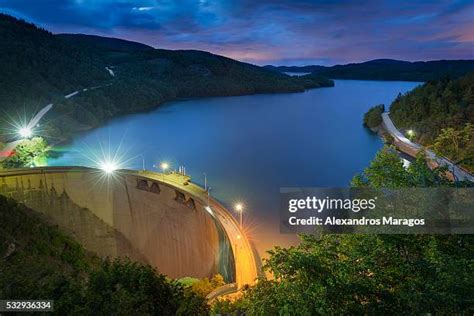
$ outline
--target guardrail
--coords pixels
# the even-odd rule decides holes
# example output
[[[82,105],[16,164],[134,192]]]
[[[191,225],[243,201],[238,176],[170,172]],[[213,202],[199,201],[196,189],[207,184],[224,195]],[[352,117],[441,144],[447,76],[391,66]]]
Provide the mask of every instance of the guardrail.
[[[219,297],[224,295],[231,294],[237,292],[238,288],[237,284],[235,283],[231,283],[222,286],[214,290],[206,296],[206,299],[210,302]]]

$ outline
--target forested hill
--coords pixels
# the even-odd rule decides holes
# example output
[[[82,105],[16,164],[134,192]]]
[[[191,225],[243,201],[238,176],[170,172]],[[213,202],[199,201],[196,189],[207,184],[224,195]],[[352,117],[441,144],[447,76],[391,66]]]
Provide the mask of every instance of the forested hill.
[[[259,67],[201,51],[175,51],[156,49],[142,44],[115,39],[95,36],[65,34],[56,35],[25,22],[4,14],[0,14],[0,86],[0,107],[3,112],[2,118],[18,117],[17,113],[25,113],[24,116],[29,117],[49,102],[55,102],[55,109],[45,117],[51,122],[48,126],[48,135],[64,137],[78,130],[96,126],[105,120],[118,115],[153,108],[164,102],[183,97],[224,96],[259,93],[292,92],[302,91],[308,88],[334,85],[332,81],[313,75],[300,78],[294,78]],[[66,101],[61,96],[83,88],[101,86],[101,88],[88,91]],[[113,70],[114,76],[110,74],[106,67]]]
[[[85,49],[90,49],[95,48],[102,51],[107,52],[128,52],[147,51],[151,51],[155,48],[141,43],[135,42],[119,39],[92,35],[76,34],[57,34],[56,37],[62,39],[66,41],[70,41],[70,44],[76,46],[83,45]]]
[[[459,161],[470,170],[474,171],[474,71],[464,76],[455,80],[446,79],[428,82],[403,96],[399,96],[392,104],[390,108],[390,115],[397,127],[406,130],[410,129],[414,131],[416,140],[427,146],[432,146],[434,150],[456,162]]]
[[[329,67],[313,65],[299,67],[295,66],[281,66],[277,67],[273,66],[264,66],[268,69],[280,72],[308,72],[334,79],[349,79],[372,80],[389,80],[412,81],[424,81],[441,79],[448,77],[454,79],[464,75],[469,72],[474,70],[474,60],[445,60],[421,62],[411,62],[387,59],[380,59],[359,63],[354,63],[343,65],[337,65]]]
[[[41,105],[55,95],[84,87],[98,84],[108,79],[107,74],[102,67],[102,63],[99,59],[83,50],[79,50],[72,46],[57,39],[54,35],[31,24],[26,23],[9,16],[0,14],[0,87],[0,104],[2,110],[7,110],[12,107],[16,108],[24,105],[28,107]]]
[[[456,80],[451,80],[447,79],[434,81],[430,81],[416,88],[405,95],[397,97],[390,107],[390,116],[398,127],[403,128],[416,130],[418,134],[418,139],[423,142],[431,142],[439,133],[441,129],[449,127],[458,128],[467,123],[474,123],[474,71]]]

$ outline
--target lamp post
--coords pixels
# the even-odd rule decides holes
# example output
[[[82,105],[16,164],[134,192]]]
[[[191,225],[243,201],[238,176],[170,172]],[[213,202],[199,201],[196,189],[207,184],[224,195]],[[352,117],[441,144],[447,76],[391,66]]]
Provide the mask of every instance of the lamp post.
[[[163,172],[163,180],[164,182],[165,175],[165,171],[169,168],[169,164],[165,162],[164,162],[160,164],[160,166]]]
[[[204,188],[206,192],[207,190],[207,174],[205,173],[203,173],[204,179]]]
[[[209,187],[207,191],[207,204],[209,207],[210,197],[211,187]]]
[[[238,211],[240,216],[240,227],[242,230],[243,226],[243,207],[242,203],[237,203],[235,206],[236,211]]]
[[[145,171],[145,159],[143,155],[141,154],[137,156],[142,158],[142,170]]]

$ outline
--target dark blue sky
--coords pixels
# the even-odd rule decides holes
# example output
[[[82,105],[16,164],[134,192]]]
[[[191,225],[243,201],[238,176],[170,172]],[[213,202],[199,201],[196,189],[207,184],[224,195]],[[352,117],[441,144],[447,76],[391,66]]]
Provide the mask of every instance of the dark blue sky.
[[[396,0],[392,1],[268,0],[217,1],[213,0],[135,0],[0,0],[0,10],[36,23],[56,33],[83,33],[117,37],[142,42],[159,48],[180,49],[199,49],[262,65],[267,63],[288,65],[345,63],[364,61],[377,58],[390,58],[406,60],[459,59],[474,59],[474,1],[440,1]]]

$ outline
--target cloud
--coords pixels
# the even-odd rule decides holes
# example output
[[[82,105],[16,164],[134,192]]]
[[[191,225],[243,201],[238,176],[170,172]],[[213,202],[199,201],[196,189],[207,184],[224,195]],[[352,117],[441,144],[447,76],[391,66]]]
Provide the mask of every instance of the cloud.
[[[377,58],[395,58],[409,60],[473,58],[474,46],[472,31],[474,27],[474,4],[470,1],[419,1],[397,0],[391,1],[331,0],[229,0],[225,1],[207,0],[139,0],[135,1],[119,0],[38,0],[34,2],[23,0],[0,0],[0,8],[28,18],[57,32],[81,32],[119,37],[143,42],[158,47],[174,49],[200,49],[259,64],[274,63],[324,63],[329,64],[362,61]]]

